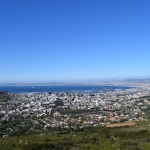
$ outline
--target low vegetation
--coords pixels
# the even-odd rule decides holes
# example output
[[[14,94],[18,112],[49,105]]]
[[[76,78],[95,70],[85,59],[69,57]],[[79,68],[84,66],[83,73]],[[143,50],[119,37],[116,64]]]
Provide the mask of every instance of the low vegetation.
[[[0,104],[4,103],[10,100],[10,96],[9,96],[8,92],[1,92],[0,90]]]
[[[0,140],[0,149],[3,150],[52,150],[50,149],[59,150],[84,150],[82,149],[89,150],[119,150],[117,149],[124,150],[149,150],[150,148],[150,121],[146,121],[142,122],[138,122],[133,126],[116,126],[109,128],[110,127],[99,126],[80,129],[78,129],[78,131],[66,133],[59,132],[55,133],[48,131],[44,134],[28,135],[17,136],[12,138],[5,138]]]

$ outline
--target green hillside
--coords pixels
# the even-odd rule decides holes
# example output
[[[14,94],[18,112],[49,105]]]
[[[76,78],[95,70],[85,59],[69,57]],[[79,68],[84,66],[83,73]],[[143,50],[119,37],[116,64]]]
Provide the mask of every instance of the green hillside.
[[[49,131],[43,134],[33,135],[25,135],[17,137],[11,138],[5,138],[0,140],[0,149],[3,150],[52,150],[50,149],[59,150],[112,150],[119,150],[117,149],[124,150],[149,150],[150,148],[150,121],[145,121],[143,122],[138,122],[134,125],[136,126],[128,127],[130,126],[121,127],[117,127],[109,128],[100,126],[81,129],[75,132],[65,133],[66,134],[58,133],[52,133]]]
[[[8,93],[6,92],[0,92],[0,104],[4,102],[8,102],[6,101],[10,100],[10,97]]]

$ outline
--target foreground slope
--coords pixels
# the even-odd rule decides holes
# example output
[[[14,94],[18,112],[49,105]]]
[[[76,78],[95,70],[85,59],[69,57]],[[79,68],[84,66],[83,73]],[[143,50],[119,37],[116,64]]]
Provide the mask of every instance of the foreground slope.
[[[102,150],[114,150],[118,149],[123,150],[149,150],[150,148],[150,121],[145,121],[143,122],[138,122],[133,126],[115,127],[111,128],[99,126],[81,129],[80,130],[68,133],[62,134],[62,132],[53,133],[49,131],[43,134],[35,135],[23,135],[18,137],[1,139],[0,142],[0,149],[3,150],[48,150],[52,149],[59,150],[81,150],[85,149]]]

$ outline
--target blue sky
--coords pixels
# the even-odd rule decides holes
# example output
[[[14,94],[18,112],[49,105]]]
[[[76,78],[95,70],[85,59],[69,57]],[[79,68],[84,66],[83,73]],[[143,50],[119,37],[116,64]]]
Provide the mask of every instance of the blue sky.
[[[150,1],[148,0],[140,1],[142,0],[12,0],[0,0],[0,69],[0,82],[33,81],[73,80],[84,79],[93,79],[97,78],[104,79],[138,77],[150,77],[150,60],[149,62],[150,52]]]

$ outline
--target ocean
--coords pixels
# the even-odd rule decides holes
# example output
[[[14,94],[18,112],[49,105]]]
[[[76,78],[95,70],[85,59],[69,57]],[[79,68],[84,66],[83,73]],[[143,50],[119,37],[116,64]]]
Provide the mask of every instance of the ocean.
[[[22,93],[37,92],[41,92],[39,93],[46,92],[91,92],[96,93],[101,91],[105,91],[112,90],[110,91],[119,90],[123,90],[130,89],[133,87],[128,87],[112,86],[0,86],[0,91],[5,91],[13,93]]]

